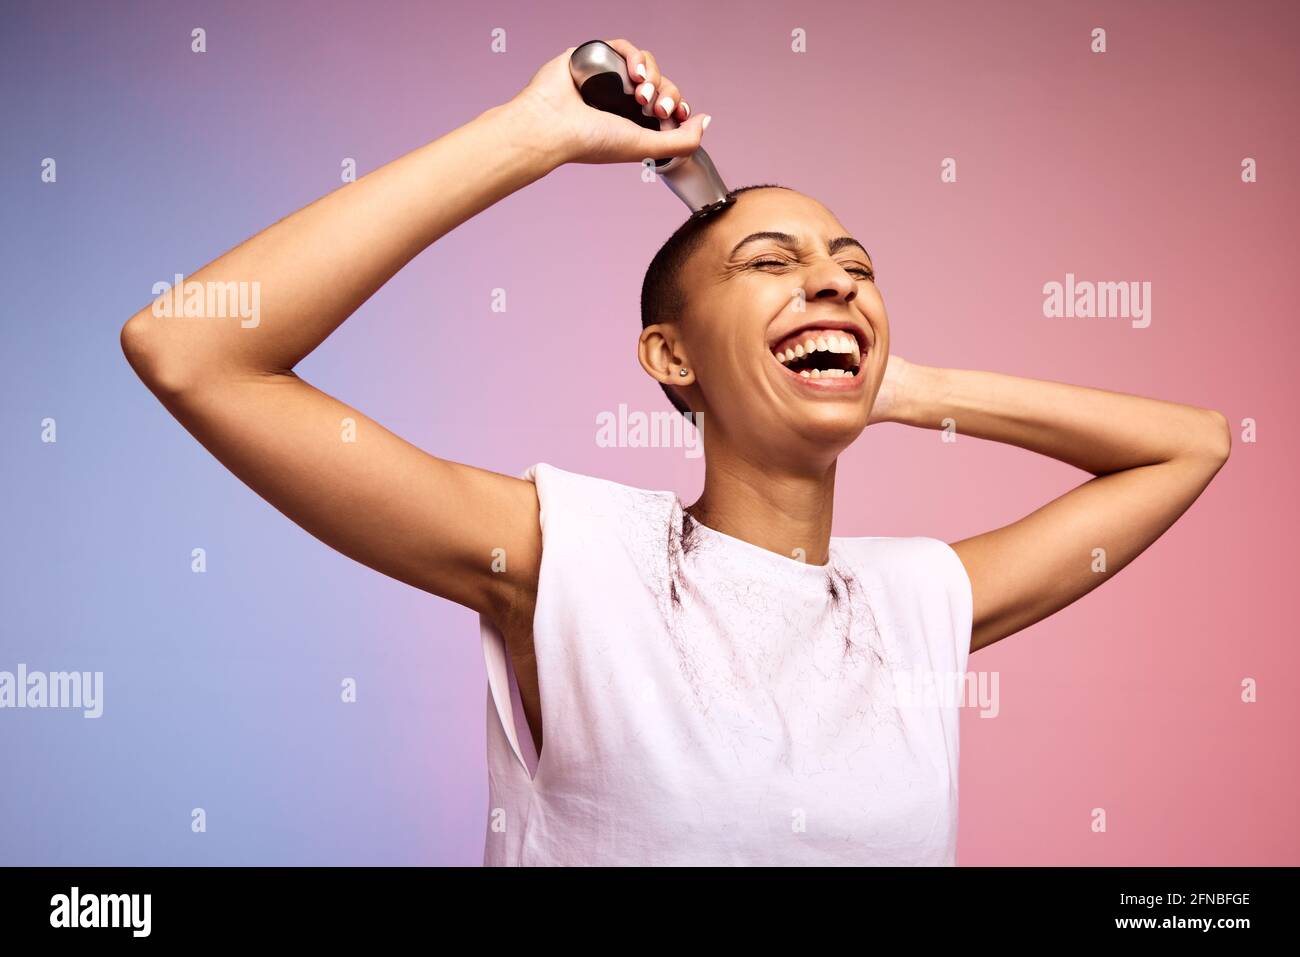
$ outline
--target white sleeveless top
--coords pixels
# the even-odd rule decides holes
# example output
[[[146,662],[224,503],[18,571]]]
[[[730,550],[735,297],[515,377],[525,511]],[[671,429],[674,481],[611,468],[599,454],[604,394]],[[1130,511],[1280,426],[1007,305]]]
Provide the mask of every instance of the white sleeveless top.
[[[539,464],[523,473],[538,486],[543,549],[533,629],[545,738],[537,761],[505,642],[493,624],[479,618],[488,678],[487,745],[490,801],[484,860],[486,865],[953,865],[956,851],[959,694],[954,689],[967,668],[972,620],[972,587],[959,557],[944,541],[924,537],[831,538],[828,565],[803,564],[695,522],[674,492],[640,489]]]

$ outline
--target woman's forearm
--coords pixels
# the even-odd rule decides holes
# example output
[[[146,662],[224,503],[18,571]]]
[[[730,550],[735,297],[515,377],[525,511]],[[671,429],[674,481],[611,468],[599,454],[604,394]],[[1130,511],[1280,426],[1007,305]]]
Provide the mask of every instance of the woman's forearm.
[[[1188,455],[1202,455],[1213,460],[1227,455],[1230,439],[1226,418],[1214,410],[1086,387],[984,371],[933,367],[909,364],[895,421],[923,428],[953,429],[956,433],[1011,444],[1061,460],[1099,476]]]
[[[185,286],[236,283],[256,284],[260,315],[255,324],[231,316],[173,317],[146,306],[123,330],[123,346],[146,381],[173,391],[216,376],[289,371],[402,267],[441,236],[509,194],[542,177],[558,165],[554,159],[528,144],[538,142],[520,127],[524,120],[511,102],[490,109],[455,130],[330,193],[272,225],[187,278]]]

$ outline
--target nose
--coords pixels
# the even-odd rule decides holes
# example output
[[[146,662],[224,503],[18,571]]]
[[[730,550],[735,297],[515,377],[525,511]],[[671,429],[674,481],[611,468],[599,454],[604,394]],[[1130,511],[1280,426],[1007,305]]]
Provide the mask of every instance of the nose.
[[[826,299],[841,300],[846,303],[853,301],[857,294],[857,284],[853,277],[843,268],[835,262],[825,262],[810,269],[805,287],[805,298],[810,299]]]

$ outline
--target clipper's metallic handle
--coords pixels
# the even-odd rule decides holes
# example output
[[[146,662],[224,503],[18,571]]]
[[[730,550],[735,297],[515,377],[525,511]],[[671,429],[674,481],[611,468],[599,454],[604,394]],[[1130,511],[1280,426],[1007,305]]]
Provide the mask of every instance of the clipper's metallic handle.
[[[591,107],[623,117],[647,129],[657,131],[674,129],[680,126],[674,118],[660,119],[653,115],[653,105],[643,106],[635,100],[635,86],[627,72],[626,61],[611,47],[599,39],[579,45],[571,56],[570,71],[582,99]],[[694,214],[705,215],[732,202],[727,189],[706,151],[701,147],[688,156],[654,159],[655,171]]]

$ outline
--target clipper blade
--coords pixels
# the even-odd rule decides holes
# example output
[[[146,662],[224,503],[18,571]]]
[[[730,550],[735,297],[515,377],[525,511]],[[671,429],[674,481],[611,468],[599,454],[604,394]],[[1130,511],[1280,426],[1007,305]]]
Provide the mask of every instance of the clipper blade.
[[[708,204],[692,212],[690,218],[693,219],[703,219],[722,210],[736,202],[733,194],[728,193],[723,199],[713,203]]]

